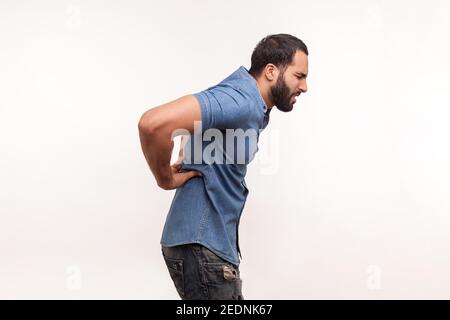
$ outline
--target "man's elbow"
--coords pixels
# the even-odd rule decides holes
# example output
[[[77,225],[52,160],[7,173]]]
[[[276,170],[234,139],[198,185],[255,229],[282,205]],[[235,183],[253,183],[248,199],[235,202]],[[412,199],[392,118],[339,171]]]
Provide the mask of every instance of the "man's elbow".
[[[158,125],[155,115],[153,110],[147,110],[141,117],[138,123],[138,128],[140,133],[146,135],[153,135],[157,131]]]

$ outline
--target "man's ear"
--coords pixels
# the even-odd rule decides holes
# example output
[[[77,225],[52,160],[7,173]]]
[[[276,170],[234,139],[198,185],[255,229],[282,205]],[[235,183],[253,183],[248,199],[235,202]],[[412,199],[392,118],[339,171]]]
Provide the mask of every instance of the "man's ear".
[[[264,75],[269,82],[274,81],[277,79],[277,72],[278,68],[273,64],[269,63],[270,64],[267,64],[263,71],[264,73]]]

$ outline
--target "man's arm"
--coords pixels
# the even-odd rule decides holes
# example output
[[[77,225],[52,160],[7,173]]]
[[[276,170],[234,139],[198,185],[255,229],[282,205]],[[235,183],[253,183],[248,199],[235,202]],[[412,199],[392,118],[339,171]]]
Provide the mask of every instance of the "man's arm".
[[[201,113],[200,106],[196,98],[192,95],[187,95],[173,101],[151,109],[145,112],[142,116],[138,125],[141,144],[144,155],[151,170],[157,182],[158,186],[166,190],[178,188],[191,178],[195,176],[201,176],[201,173],[196,171],[178,172],[180,165],[170,166],[170,162],[173,146],[172,135],[178,129],[188,130],[191,135],[194,131],[194,121],[201,121]]]

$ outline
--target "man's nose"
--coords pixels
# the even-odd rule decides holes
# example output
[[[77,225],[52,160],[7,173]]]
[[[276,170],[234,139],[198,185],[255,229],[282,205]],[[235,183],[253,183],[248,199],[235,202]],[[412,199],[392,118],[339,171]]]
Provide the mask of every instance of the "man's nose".
[[[300,84],[300,88],[299,89],[304,93],[308,92],[307,91],[307,85],[306,81],[302,81]]]

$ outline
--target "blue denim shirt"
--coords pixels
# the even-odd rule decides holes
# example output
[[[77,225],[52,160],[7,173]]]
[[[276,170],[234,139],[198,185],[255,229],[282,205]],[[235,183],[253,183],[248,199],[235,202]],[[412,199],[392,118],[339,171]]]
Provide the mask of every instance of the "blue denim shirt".
[[[249,191],[245,182],[247,165],[253,158],[258,149],[259,134],[268,124],[270,111],[265,104],[254,79],[245,67],[242,66],[218,84],[200,92],[194,94],[201,106],[201,134],[191,134],[184,149],[185,155],[182,164],[182,170],[196,170],[201,172],[203,176],[192,178],[180,187],[176,191],[167,216],[161,240],[161,244],[169,247],[182,244],[197,243],[205,246],[224,259],[236,265],[240,262],[238,255],[240,251],[238,237],[239,222]],[[252,143],[250,138],[242,140],[226,136],[227,129],[241,129],[256,132],[256,143]],[[210,154],[215,156],[219,148],[223,151],[218,157],[222,159],[221,163],[205,156],[213,142],[217,148],[215,152]],[[205,139],[205,132],[209,129],[214,129],[223,134],[223,140],[213,138]],[[194,159],[195,150],[201,150],[201,157],[200,162]],[[239,149],[241,156],[238,161]]]

